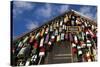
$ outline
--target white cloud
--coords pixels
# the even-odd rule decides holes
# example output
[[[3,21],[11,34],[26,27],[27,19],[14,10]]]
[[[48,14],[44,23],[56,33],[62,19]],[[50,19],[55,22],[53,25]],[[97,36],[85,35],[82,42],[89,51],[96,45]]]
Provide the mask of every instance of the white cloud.
[[[47,3],[44,7],[40,7],[42,8],[36,10],[36,13],[41,16],[45,18],[49,18],[50,17],[55,13],[56,13],[56,10],[53,10],[53,7],[49,4]],[[68,10],[69,8],[69,6],[67,5],[62,5],[58,10],[57,8],[57,12],[62,13]]]
[[[34,8],[33,4],[29,2],[19,1],[16,2],[15,0],[13,3],[14,8],[13,9],[13,16],[16,17],[18,15],[23,13],[23,11],[28,10],[30,10]]]
[[[32,9],[33,7],[33,6],[30,2],[18,1],[16,2],[15,0],[14,4],[16,8],[28,9]]]
[[[13,16],[14,18],[18,15],[22,13],[23,11],[19,9],[15,9],[15,8],[11,11],[13,12]]]
[[[36,10],[36,13],[39,13],[37,14],[46,18],[49,18],[52,14],[52,8],[50,4],[46,4],[43,8],[42,6],[41,8]]]
[[[97,20],[97,12],[94,17],[94,20],[98,21]]]
[[[69,7],[68,5],[62,5],[59,10],[61,14],[62,13],[66,11],[68,11]]]
[[[81,9],[80,7],[80,12],[84,13],[89,12],[90,12],[91,8],[89,7],[82,7]]]
[[[91,7],[84,7],[80,8],[79,12],[82,13],[82,14],[87,16],[88,17],[93,19],[94,17],[93,13],[91,13]]]
[[[26,25],[26,27],[29,31],[30,30],[37,28],[39,26],[36,21],[30,21],[32,22],[28,22]]]
[[[16,37],[15,34],[14,36],[13,34],[13,41]]]

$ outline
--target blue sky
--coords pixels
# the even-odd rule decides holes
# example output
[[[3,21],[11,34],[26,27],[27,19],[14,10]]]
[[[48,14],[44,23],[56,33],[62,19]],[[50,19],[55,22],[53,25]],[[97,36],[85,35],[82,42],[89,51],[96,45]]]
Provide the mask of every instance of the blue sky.
[[[72,9],[81,13],[89,17],[94,20],[98,19],[97,18],[97,8],[96,6],[80,5],[64,4],[47,3],[45,3],[31,2],[19,1],[14,1],[13,4],[13,8],[12,10],[13,14],[12,18],[13,16],[13,22],[12,20],[13,24],[13,36],[14,38],[24,33],[40,26],[51,19],[52,19],[57,16],[61,15],[62,13],[71,9]]]

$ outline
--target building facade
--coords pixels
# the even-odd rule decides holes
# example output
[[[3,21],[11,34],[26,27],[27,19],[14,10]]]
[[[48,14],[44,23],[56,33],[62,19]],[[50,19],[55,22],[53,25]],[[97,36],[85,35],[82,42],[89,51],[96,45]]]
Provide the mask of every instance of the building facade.
[[[69,10],[71,11],[66,12],[59,16],[47,22],[38,28],[31,31],[19,37],[12,41],[11,48],[11,65],[18,66],[36,65],[45,64],[49,64],[66,63],[83,62],[90,62],[97,61],[97,23],[89,18],[85,16],[84,16],[77,12],[73,10]]]

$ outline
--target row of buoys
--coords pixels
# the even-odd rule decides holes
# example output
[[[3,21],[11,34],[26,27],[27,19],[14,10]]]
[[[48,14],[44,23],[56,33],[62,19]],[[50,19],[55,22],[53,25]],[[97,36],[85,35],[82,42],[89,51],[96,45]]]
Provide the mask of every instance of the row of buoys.
[[[93,31],[89,29],[87,29],[86,30],[84,29],[84,32],[80,32],[79,34],[76,35],[74,35],[74,41],[72,42],[72,52],[74,56],[74,54],[77,54],[78,57],[77,58],[81,56],[83,58],[81,58],[82,59],[81,62],[83,62],[83,61],[87,61],[88,63],[89,61],[95,61],[98,60],[96,59],[96,51],[97,49],[96,49],[96,44],[98,43],[94,39],[96,39],[97,36],[95,35],[95,33],[93,33]],[[93,38],[95,38],[93,39]],[[92,56],[92,55],[94,55]],[[85,50],[86,50],[86,51]],[[94,51],[94,52],[93,52]],[[83,60],[84,59],[84,60]]]
[[[37,31],[33,33],[31,33],[28,35],[19,40],[17,40],[19,41],[15,43],[16,47],[13,48],[13,53],[16,54],[16,56],[20,58],[20,57],[24,57],[24,53],[28,53],[26,52],[25,52],[28,48],[30,52],[31,50],[31,53],[29,57],[31,57],[31,59],[28,59],[28,57],[24,65],[28,65],[31,63],[28,61],[32,61],[36,62],[37,60],[37,58],[45,56],[46,47],[44,47],[46,43],[49,47],[52,46],[53,42],[58,42],[64,40],[69,40],[72,44],[72,48],[75,48],[77,46],[77,49],[73,49],[74,53],[75,51],[75,54],[78,49],[78,54],[82,55],[80,54],[84,53],[82,52],[80,46],[79,46],[75,45],[79,43],[79,40],[77,39],[84,40],[85,40],[85,35],[86,35],[90,34],[92,37],[96,37],[96,35],[94,35],[94,33],[89,29],[86,30],[88,31],[84,31],[87,33],[81,32],[82,33],[78,36],[75,34],[71,32],[69,32],[68,33],[67,28],[69,28],[67,25],[67,23],[71,23],[71,26],[69,27],[73,26],[82,25],[83,32],[86,26],[87,27],[90,25],[86,22],[81,22],[80,19],[75,16],[71,16],[70,20],[67,15],[64,19],[64,20],[53,22],[49,25],[49,24],[45,26],[44,26]],[[82,43],[83,46],[81,47],[83,47],[87,44],[83,43]],[[92,28],[95,29],[95,27],[96,26],[92,25]],[[22,65],[22,63],[21,61],[19,65]],[[32,48],[29,48],[29,46],[32,46]],[[87,43],[90,41],[86,41]],[[88,46],[92,46],[90,45],[88,44]],[[39,61],[38,61],[39,63],[41,62]],[[18,60],[20,60],[19,58]],[[16,53],[17,51],[17,54]]]

